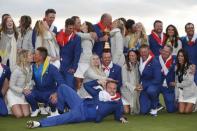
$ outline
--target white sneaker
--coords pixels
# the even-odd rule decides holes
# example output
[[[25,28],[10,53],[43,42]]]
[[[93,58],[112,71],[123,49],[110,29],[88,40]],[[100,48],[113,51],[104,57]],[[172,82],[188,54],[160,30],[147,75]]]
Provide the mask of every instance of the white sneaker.
[[[157,112],[161,111],[161,110],[165,109],[165,107],[161,105],[162,106],[157,107]]]
[[[29,122],[28,120],[26,124],[27,128],[35,128],[40,126],[40,123],[38,121],[34,121],[30,120]]]
[[[40,113],[40,109],[37,109],[31,113],[31,117],[35,117]]]
[[[157,116],[157,109],[151,109],[150,112],[151,115],[153,116]]]
[[[60,115],[58,112],[58,110],[54,111],[56,112],[50,112],[50,116],[46,116],[48,117],[52,117],[55,116]]]
[[[43,115],[47,115],[49,113],[45,110],[47,109],[43,107],[40,107],[40,109],[41,113],[39,114]]]

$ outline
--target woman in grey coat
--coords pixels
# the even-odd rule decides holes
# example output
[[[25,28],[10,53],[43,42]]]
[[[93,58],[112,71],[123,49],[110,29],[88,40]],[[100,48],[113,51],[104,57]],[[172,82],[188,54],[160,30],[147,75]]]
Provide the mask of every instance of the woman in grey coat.
[[[112,26],[112,31],[110,31],[110,37],[111,47],[112,59],[113,63],[117,64],[122,67],[124,65],[125,61],[125,57],[123,53],[124,45],[123,37],[124,35],[124,24],[121,20],[117,19],[113,21]]]
[[[126,63],[122,68],[122,75],[123,85],[121,88],[121,92],[124,108],[124,112],[127,113],[134,114],[138,114],[140,110],[139,103],[139,94],[142,89],[142,88],[139,83],[139,72],[138,67],[139,65],[137,60],[138,56],[138,52],[136,50],[132,49],[130,51],[129,49],[126,59]]]
[[[31,89],[33,85],[32,82],[32,72],[30,64],[31,63],[33,59],[33,55],[27,50],[21,50],[18,55],[17,58],[17,65],[15,69],[13,71],[11,75],[10,82],[10,87],[7,93],[8,105],[11,109],[12,110],[12,114],[17,118],[25,117],[29,115],[30,113],[30,109],[29,105],[26,101],[24,95],[24,93],[28,93],[27,90]]]
[[[21,16],[20,21],[20,25],[18,29],[19,35],[19,37],[17,41],[17,49],[19,53],[20,51],[20,50],[24,49],[26,50],[33,51],[32,38],[32,32],[33,32],[30,26],[31,26],[31,17],[29,16],[23,15],[25,16]]]
[[[194,81],[194,76],[196,69],[195,65],[193,65],[189,64],[189,59],[187,53],[187,52],[182,49],[181,48],[178,52],[177,56],[178,60],[177,59],[176,74],[176,82],[172,82],[171,84],[175,86],[176,92],[176,97],[178,100],[179,105],[178,108],[180,113],[190,113],[192,112],[197,99],[197,89],[196,85]]]

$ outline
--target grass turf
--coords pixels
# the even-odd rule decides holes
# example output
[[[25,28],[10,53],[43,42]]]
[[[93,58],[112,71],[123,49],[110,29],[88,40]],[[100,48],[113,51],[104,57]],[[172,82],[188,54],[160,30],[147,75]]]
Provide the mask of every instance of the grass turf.
[[[196,131],[197,129],[197,113],[195,113],[188,115],[183,115],[175,113],[174,114],[170,114],[165,112],[161,112],[157,117],[136,115],[132,116],[128,115],[127,118],[128,116],[129,123],[125,124],[122,124],[113,120],[113,116],[110,116],[106,118],[103,122],[99,123],[90,122],[84,123],[74,124],[70,124],[58,126],[43,128],[37,128],[32,130],[37,131]],[[24,131],[28,130],[26,127],[26,121],[31,119],[33,118],[28,118],[17,119],[12,116],[7,116],[9,117],[0,117],[0,131]],[[37,117],[32,119],[35,120],[38,120],[42,117]]]

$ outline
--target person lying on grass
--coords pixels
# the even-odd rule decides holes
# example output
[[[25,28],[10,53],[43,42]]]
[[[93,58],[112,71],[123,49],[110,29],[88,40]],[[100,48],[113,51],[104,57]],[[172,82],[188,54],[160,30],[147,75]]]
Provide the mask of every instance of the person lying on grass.
[[[92,98],[83,99],[79,97],[75,91],[70,87],[66,85],[61,85],[59,89],[58,87],[57,98],[57,105],[60,115],[42,119],[39,121],[27,121],[27,127],[30,128],[42,127],[46,127],[64,124],[71,123],[77,123],[81,122],[90,121],[100,122],[107,116],[111,114],[114,114],[115,120],[119,121],[123,123],[127,123],[128,121],[123,116],[123,110],[122,99],[121,101],[120,96],[117,92],[116,94],[117,88],[117,82],[113,80],[94,80],[84,84],[84,86],[86,90],[92,97]],[[65,106],[68,106],[70,110],[69,111],[64,113]],[[101,87],[99,85],[103,86],[103,89],[97,87]]]

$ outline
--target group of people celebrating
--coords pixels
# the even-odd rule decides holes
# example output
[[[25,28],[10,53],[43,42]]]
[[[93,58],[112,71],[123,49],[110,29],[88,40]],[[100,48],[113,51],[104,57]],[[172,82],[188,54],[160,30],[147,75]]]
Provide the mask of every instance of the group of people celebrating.
[[[150,35],[146,34],[145,28],[141,22],[136,22],[131,19],[119,18],[112,21],[112,16],[105,12],[101,17],[100,22],[94,25],[90,22],[86,21],[82,24],[79,16],[73,16],[65,20],[65,27],[59,31],[53,23],[57,12],[53,9],[46,9],[44,19],[36,21],[34,28],[31,28],[31,17],[27,15],[21,16],[18,27],[16,27],[10,14],[3,14],[0,30],[0,99],[0,116],[7,116],[9,112],[17,118],[27,117],[28,116],[35,117],[39,114],[45,115],[49,114],[49,116],[38,121],[27,121],[27,127],[29,128],[53,126],[68,123],[72,123],[88,121],[101,122],[107,115],[114,114],[114,119],[123,123],[128,123],[127,119],[124,114],[137,114],[157,116],[159,111],[164,108],[159,99],[161,93],[164,99],[166,111],[170,113],[178,112],[182,114],[189,114],[196,110],[197,92],[197,75],[196,71],[197,59],[197,35],[195,35],[194,27],[194,23],[186,23],[185,28],[186,36],[179,37],[178,31],[175,26],[171,24],[167,26],[165,34],[163,31],[163,22],[159,20],[155,21]]]

